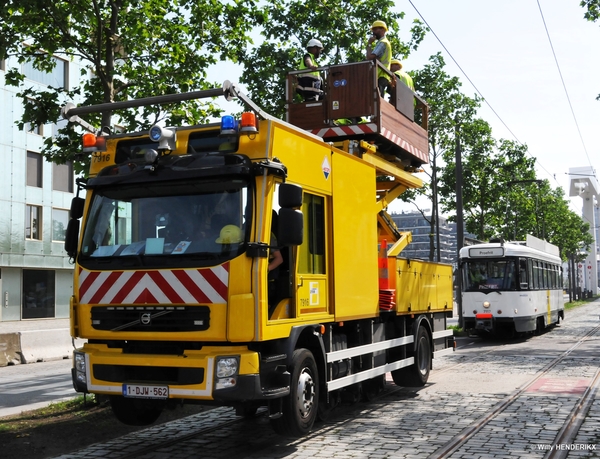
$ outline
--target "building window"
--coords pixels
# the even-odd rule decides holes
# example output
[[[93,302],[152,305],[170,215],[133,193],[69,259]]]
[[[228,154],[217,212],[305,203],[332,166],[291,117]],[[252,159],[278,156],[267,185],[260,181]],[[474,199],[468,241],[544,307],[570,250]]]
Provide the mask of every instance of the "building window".
[[[68,124],[68,120],[64,119],[60,119],[55,123],[53,123],[51,128],[52,130],[52,138],[56,138],[59,134],[59,130],[63,128]]]
[[[35,69],[32,60],[23,64],[23,72],[25,77],[39,83],[57,88],[63,88],[67,89],[68,85],[67,77],[68,73],[68,62],[64,60],[55,57],[51,58],[56,62],[55,66],[49,73],[41,70]]]
[[[25,228],[25,238],[33,240],[41,240],[42,232],[42,210],[41,206],[30,205],[26,205]]]
[[[36,134],[42,136],[43,134],[43,125],[33,126],[29,123],[25,123],[24,126],[24,131],[29,133]]]
[[[37,187],[41,188],[43,183],[42,178],[43,163],[41,154],[33,152],[27,151],[27,186]]]
[[[73,192],[73,166],[71,162],[64,164],[60,164],[53,163],[53,190],[58,191]]]
[[[29,270],[23,269],[23,290],[22,319],[28,319],[55,317],[55,272],[48,270]]]
[[[24,126],[24,131],[30,133],[39,135],[43,135],[43,125],[33,126],[29,123],[25,123]],[[27,101],[28,104],[33,104],[34,102],[33,100],[29,99]]]
[[[54,241],[65,242],[65,234],[69,216],[69,211],[62,209],[58,209],[52,208],[52,240]]]

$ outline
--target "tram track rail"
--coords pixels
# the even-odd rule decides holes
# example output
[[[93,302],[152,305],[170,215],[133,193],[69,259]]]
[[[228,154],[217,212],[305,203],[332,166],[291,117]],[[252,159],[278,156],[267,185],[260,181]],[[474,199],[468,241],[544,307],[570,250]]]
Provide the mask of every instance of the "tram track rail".
[[[306,442],[319,441],[320,437],[336,436],[338,431],[357,429],[353,425],[357,418],[367,419],[387,405],[386,398],[396,398],[402,404],[402,399],[413,400],[417,391],[413,388],[402,387],[387,383],[383,391],[363,403],[344,403],[336,408],[327,421],[315,426],[315,430],[301,440],[280,437],[270,430],[264,430],[268,425],[266,410],[260,410],[255,417],[237,417],[231,408],[222,407],[189,417],[184,423],[163,429],[158,426],[141,437],[122,437],[105,451],[111,451],[107,456],[98,455],[90,452],[65,456],[72,459],[87,459],[92,457],[109,457],[115,459],[154,458],[172,454],[178,457],[194,457],[206,448],[205,452],[212,458],[231,457],[252,457],[271,456],[274,445],[278,448],[303,449]],[[483,429],[516,402],[523,403],[527,391],[542,378],[561,369],[561,361],[565,365],[572,360],[586,359],[572,354],[589,339],[597,339],[600,325],[573,338],[572,344],[557,356],[545,355],[535,374],[523,382],[518,389],[508,395],[500,393],[492,405],[487,405],[487,412],[481,409],[477,417],[472,417],[471,424],[461,430],[454,430],[454,437],[435,442],[435,451],[428,455],[433,449],[419,457],[440,458],[450,457],[464,446],[470,448],[469,441]],[[583,394],[570,398],[569,412],[556,434],[552,444],[568,444],[575,439],[600,388],[600,370],[594,362],[587,374],[588,384]],[[447,362],[434,373],[461,372],[460,368],[493,354],[499,348],[495,347],[461,357],[461,362]],[[568,452],[560,449],[540,451],[545,459],[564,458]],[[235,439],[214,450],[212,446],[224,438]],[[402,451],[406,457],[413,457],[409,451]],[[503,352],[503,357],[511,357]]]
[[[464,429],[444,445],[433,453],[429,455],[427,459],[441,459],[449,457],[471,439],[494,419],[502,413],[530,388],[565,359],[586,341],[600,331],[600,324],[590,330],[568,349],[548,363],[531,379],[495,406],[487,413],[472,424]],[[571,411],[555,439],[552,445],[568,443],[574,439],[593,402],[600,383],[600,367],[596,372],[594,377],[572,411]],[[553,459],[567,457],[561,453],[567,453],[556,448],[551,448],[543,459]],[[464,361],[455,366],[464,365]]]

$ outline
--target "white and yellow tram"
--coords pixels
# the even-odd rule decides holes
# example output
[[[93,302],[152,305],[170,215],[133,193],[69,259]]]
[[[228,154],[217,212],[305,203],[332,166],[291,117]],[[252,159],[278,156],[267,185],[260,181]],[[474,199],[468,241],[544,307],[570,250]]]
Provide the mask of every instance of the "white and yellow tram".
[[[558,247],[528,234],[526,242],[493,242],[464,247],[460,252],[460,263],[462,275],[462,315],[465,329],[474,331],[480,334],[489,333],[494,334],[540,332],[547,327],[557,323],[564,318],[564,303],[561,260]]]

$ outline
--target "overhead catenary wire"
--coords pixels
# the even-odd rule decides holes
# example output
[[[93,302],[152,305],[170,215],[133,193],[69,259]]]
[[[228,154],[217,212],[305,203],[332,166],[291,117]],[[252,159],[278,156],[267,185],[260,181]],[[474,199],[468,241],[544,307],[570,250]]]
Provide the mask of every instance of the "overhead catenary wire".
[[[440,44],[445,51],[468,81],[483,100],[484,102],[513,137],[519,145],[524,145],[523,144],[509,127],[499,114],[496,111],[473,82],[447,48],[421,13],[414,4],[412,0],[408,0],[410,4]],[[539,167],[551,177],[560,185],[560,184],[556,178],[555,174],[550,173],[543,165],[538,158],[534,157],[528,149],[527,152],[532,158],[534,158]]]
[[[556,54],[554,48],[548,29],[542,9],[539,0],[537,0],[537,4],[539,9],[542,20],[550,46],[562,84],[570,109],[572,115],[580,138],[586,157],[590,166],[594,169],[592,165],[580,128],[569,95]]]

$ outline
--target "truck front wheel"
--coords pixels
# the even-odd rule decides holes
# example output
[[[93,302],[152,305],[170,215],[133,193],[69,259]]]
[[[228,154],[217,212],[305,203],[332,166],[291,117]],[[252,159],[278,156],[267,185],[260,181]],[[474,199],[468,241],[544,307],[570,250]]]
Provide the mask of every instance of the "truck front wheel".
[[[154,423],[160,415],[165,405],[164,401],[154,400],[146,400],[126,398],[122,396],[110,396],[110,401],[112,410],[117,419],[124,424],[135,426],[145,426]]]
[[[291,376],[290,394],[283,399],[282,405],[282,417],[271,421],[272,426],[276,432],[282,435],[294,437],[300,437],[307,434],[311,429],[317,416],[319,395],[319,378],[317,368],[313,354],[308,349],[298,349],[294,351],[290,370]]]

